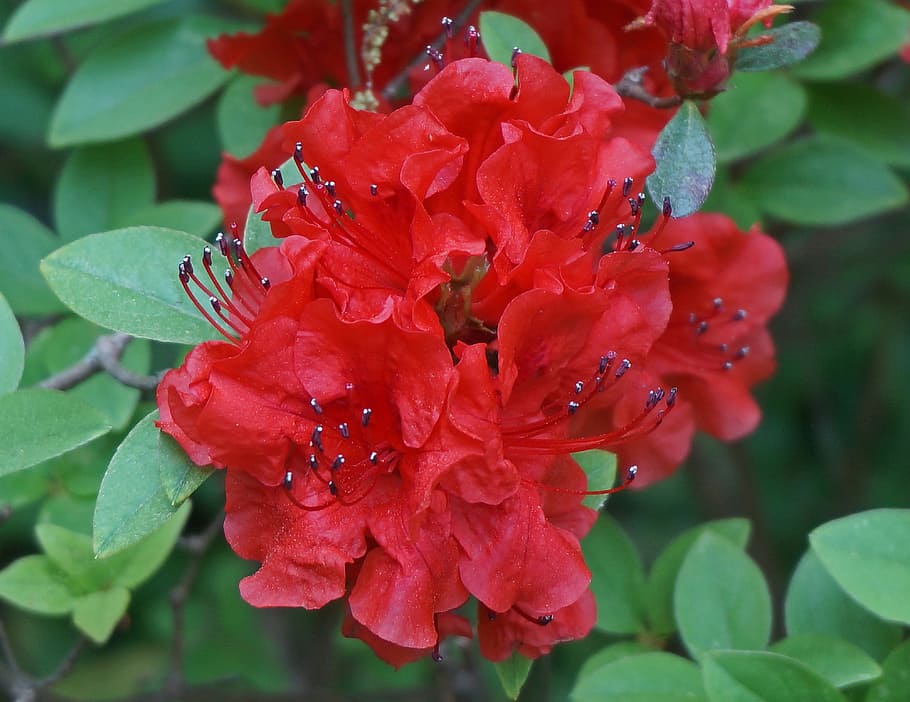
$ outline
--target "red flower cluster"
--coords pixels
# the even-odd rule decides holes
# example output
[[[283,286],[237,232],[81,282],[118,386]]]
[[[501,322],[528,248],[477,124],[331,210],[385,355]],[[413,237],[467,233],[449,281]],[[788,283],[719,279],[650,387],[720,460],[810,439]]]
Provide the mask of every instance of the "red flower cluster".
[[[259,570],[240,584],[243,597],[253,605],[318,608],[340,597],[348,606],[344,632],[365,641],[395,666],[433,652],[447,635],[472,634],[459,610],[471,596],[479,603],[477,631],[482,653],[492,660],[545,654],[556,642],[583,637],[594,625],[595,607],[579,542],[597,515],[582,504],[587,479],[570,454],[605,447],[636,458],[645,482],[666,474],[684,456],[695,424],[726,438],[749,430],[758,416],[747,389],[771,370],[772,350],[763,325],[780,304],[787,273],[778,245],[757,230],[744,235],[722,216],[670,221],[669,204],[650,233],[641,233],[642,199],[631,186],[654,166],[646,150],[613,132],[623,104],[607,82],[588,72],[576,72],[573,90],[555,69],[531,56],[518,56],[516,73],[480,58],[452,62],[416,95],[413,104],[384,115],[352,109],[346,92],[329,91],[282,131],[283,147],[299,164],[300,180],[292,184],[263,169],[252,180],[255,205],[283,243],[247,256],[239,242],[217,241],[228,265],[229,290],[220,284],[209,249],[197,268],[189,257],[180,266],[181,282],[226,341],[202,343],[159,387],[160,428],[175,437],[196,463],[226,468],[226,537],[239,555],[262,562]]]

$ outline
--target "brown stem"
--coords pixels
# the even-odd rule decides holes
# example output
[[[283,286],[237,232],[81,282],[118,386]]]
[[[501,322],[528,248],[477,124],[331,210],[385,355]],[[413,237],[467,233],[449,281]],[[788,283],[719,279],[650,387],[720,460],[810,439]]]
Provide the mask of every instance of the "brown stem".
[[[122,366],[121,359],[126,347],[133,338],[132,336],[121,332],[98,337],[93,347],[79,361],[39,383],[38,387],[50,389],[66,390],[75,386],[97,373],[104,371],[124,385],[142,390],[154,390],[160,381],[160,377],[137,374]]]
[[[637,100],[657,109],[669,109],[679,106],[682,102],[682,98],[677,95],[662,97],[652,95],[643,86],[642,79],[648,67],[639,67],[626,72],[618,83],[614,84],[614,88],[620,96]]]
[[[5,688],[10,694],[13,702],[33,702],[38,699],[38,693],[59,681],[69,673],[84,648],[87,641],[85,637],[80,635],[74,644],[61,661],[55,670],[46,677],[34,679],[20,668],[4,626],[0,621],[0,648],[5,664],[0,666],[0,680]]]

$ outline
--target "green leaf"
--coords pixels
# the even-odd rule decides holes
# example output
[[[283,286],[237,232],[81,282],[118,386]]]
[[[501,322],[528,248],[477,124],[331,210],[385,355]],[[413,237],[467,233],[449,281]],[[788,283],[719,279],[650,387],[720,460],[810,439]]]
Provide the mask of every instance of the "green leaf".
[[[159,466],[159,478],[162,486],[173,507],[177,507],[192,495],[211,474],[214,469],[198,467],[187,459],[162,461]],[[159,444],[163,445],[168,447],[168,455],[180,456],[184,452],[172,437],[159,432]],[[154,419],[158,419],[158,414],[156,410],[153,414]]]
[[[679,570],[691,547],[702,534],[708,531],[726,539],[740,549],[744,548],[747,542],[750,530],[750,524],[746,519],[734,518],[706,523],[690,529],[676,537],[659,555],[651,568],[645,589],[649,620],[653,631],[662,634],[672,633],[676,628],[673,610],[673,594]]]
[[[792,70],[800,77],[811,80],[836,80],[859,72],[893,56],[907,40],[910,29],[910,13],[886,0],[828,0],[813,17],[821,29],[822,41],[814,53]]]
[[[25,212],[4,204],[0,204],[0,250],[4,251],[0,259],[0,291],[6,298],[10,306],[16,313],[24,315],[50,315],[66,309],[51,291],[38,270],[40,260],[59,245],[59,240],[43,225]]]
[[[569,697],[575,702],[701,702],[707,700],[698,667],[690,661],[678,656],[662,652],[653,652],[621,658],[580,675]]]
[[[73,602],[68,577],[45,556],[33,555],[16,560],[0,572],[0,597],[20,608],[41,614],[52,615],[64,614],[72,610]]]
[[[79,399],[58,391],[34,389],[24,389],[0,397],[0,475],[5,475],[31,466],[69,451],[109,431],[111,427],[99,412]]]
[[[157,414],[153,412],[141,420],[126,437],[113,456],[101,484],[94,516],[93,543],[95,554],[100,557],[107,557],[132,545],[152,532],[171,517],[176,510],[162,484],[160,476],[169,471],[179,473],[186,470],[189,459],[175,443],[164,439],[154,424]]]
[[[599,490],[613,488],[616,479],[617,459],[615,454],[605,450],[593,449],[572,454],[572,456],[585,473],[587,477],[587,490]],[[608,495],[588,495],[581,501],[585,506],[598,511],[607,500]]]
[[[188,17],[183,19],[141,25],[123,34],[117,35],[94,49],[81,65],[67,85],[57,106],[51,124],[49,140],[54,147],[90,142],[107,141],[133,135],[164,123],[202,101],[216,90],[229,76],[206,51],[205,40],[225,29],[224,24],[208,18]]]
[[[755,201],[766,213],[786,221],[806,225],[826,225],[845,224],[904,205],[908,198],[906,186],[886,166],[862,149],[848,142],[830,137],[814,136],[795,142],[762,157],[749,167],[740,184],[750,191]]]
[[[126,588],[116,587],[109,590],[98,591],[82,596],[74,602],[72,618],[74,625],[89,638],[97,644],[102,644],[106,642],[126,611],[130,601],[130,592]]]
[[[811,85],[808,118],[813,128],[819,132],[848,140],[864,149],[885,163],[906,168],[910,166],[910,131],[906,128],[910,120],[910,111],[898,100],[870,86],[859,84],[836,83]],[[861,111],[855,108],[861,104]]]
[[[18,386],[24,368],[25,350],[23,338],[16,318],[5,297],[0,292],[0,395],[14,391]]]
[[[891,653],[885,660],[882,667],[883,671],[882,677],[873,685],[865,699],[865,702],[906,702],[910,697],[910,648],[910,641],[903,644]]]
[[[747,230],[754,224],[760,221],[761,214],[749,191],[735,183],[731,182],[730,171],[727,167],[720,167],[717,172],[715,180],[710,194],[704,205],[705,210],[712,212],[721,212],[733,218],[739,228]]]
[[[669,198],[672,205],[674,218],[686,216],[698,210],[704,202],[710,191],[715,173],[715,151],[706,124],[694,102],[686,100],[662,130],[652,150],[657,165],[655,170],[647,179],[647,187],[652,200],[660,207],[665,198]]]
[[[774,41],[764,45],[744,48],[737,53],[735,71],[767,71],[784,67],[801,61],[816,49],[821,39],[821,32],[818,26],[810,22],[796,21],[779,27],[761,31],[759,35],[773,37]]]
[[[247,252],[251,254],[261,248],[280,245],[280,241],[273,237],[271,229],[269,224],[261,219],[261,215],[254,212],[251,205],[244,228],[244,246]]]
[[[827,570],[846,593],[870,611],[884,619],[910,625],[910,509],[878,509],[852,515],[826,523],[810,533],[809,539],[813,550]]]
[[[184,502],[172,517],[150,534],[128,548],[110,557],[102,559],[101,563],[107,563],[111,571],[114,583],[127,588],[134,588],[143,583],[161,567],[172,551],[188,519],[191,509],[191,502]]]
[[[771,601],[767,585],[761,572],[752,560],[739,548],[728,540],[706,530],[692,545],[679,571],[674,592],[674,612],[680,635],[687,649],[696,657],[700,657],[707,651],[714,649],[762,649],[768,644],[771,628]]]
[[[204,245],[203,241],[186,233],[157,227],[131,227],[88,236],[73,242],[54,252],[42,262],[41,269],[56,294],[80,316],[108,328],[151,339],[181,343],[196,343],[215,337],[215,332],[189,300],[179,281],[176,267],[185,254],[190,254],[197,258]]]
[[[221,213],[218,207],[207,202],[184,200],[172,200],[152,205],[132,212],[120,219],[117,226],[153,226],[174,229],[185,232],[201,237],[207,237],[217,228],[221,220]]]
[[[609,633],[624,634],[638,633],[645,630],[642,597],[644,582],[644,575],[640,559],[632,543],[613,518],[601,513],[597,522],[582,543],[586,561],[592,572],[591,588],[597,603],[597,617],[596,628]]]
[[[813,551],[809,550],[800,561],[792,578],[786,594],[784,608],[786,631],[791,635],[815,633],[843,639],[857,645],[876,660],[880,660],[901,640],[901,629],[898,625],[882,621],[861,607],[844,592],[825,569]]]
[[[280,122],[280,104],[275,104],[265,107],[260,106],[253,97],[253,89],[262,82],[259,78],[243,75],[239,75],[228,84],[219,99],[216,114],[218,128],[224,150],[238,158],[246,158],[258,149],[269,129]]]
[[[777,73],[756,73],[752,74],[737,74],[731,80],[730,89],[712,99],[707,121],[715,147],[718,163],[726,163],[739,159],[759,151],[781,140],[799,125],[804,116],[807,100],[806,94],[802,86],[785,75]]]
[[[804,634],[786,638],[772,645],[770,650],[802,662],[834,686],[839,688],[871,681],[877,678],[883,673],[877,662],[855,645],[839,639],[817,634]]]
[[[802,663],[778,654],[758,651],[714,651],[706,654],[703,661],[703,675],[705,687],[711,702],[793,702],[797,701],[816,702],[846,702],[845,698],[831,685]]]
[[[641,654],[654,652],[654,648],[634,640],[623,640],[605,647],[585,660],[578,672],[577,680],[590,676],[595,670],[615,661]]]
[[[512,700],[517,699],[530,671],[533,661],[523,656],[515,651],[509,658],[501,662],[494,663],[494,666],[504,691],[507,697]]]
[[[17,9],[8,22],[0,39],[7,43],[60,33],[77,28],[104,22],[111,19],[133,13],[145,8],[161,3],[161,0],[67,0],[63,3],[58,0],[26,0]]]
[[[490,59],[511,66],[513,51],[517,47],[524,53],[533,54],[551,63],[550,55],[544,42],[534,29],[523,21],[510,15],[494,11],[485,11],[480,13],[480,29],[483,45]]]
[[[136,210],[152,204],[155,198],[155,176],[149,151],[142,140],[133,140],[80,148],[71,154],[61,171],[54,195],[54,216],[58,232],[65,241],[71,241],[87,234],[104,231],[119,226]]]

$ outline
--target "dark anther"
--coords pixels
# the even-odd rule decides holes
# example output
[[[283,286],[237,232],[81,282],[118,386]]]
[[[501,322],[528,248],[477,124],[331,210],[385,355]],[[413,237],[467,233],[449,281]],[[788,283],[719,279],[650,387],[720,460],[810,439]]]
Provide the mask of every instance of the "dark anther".
[[[268,277],[264,277],[260,279],[260,283],[265,290],[269,290],[270,288],[270,281]]]
[[[181,262],[178,266],[178,273],[180,281],[184,284],[186,284],[189,282],[190,278],[189,274],[186,272],[184,264]]]
[[[314,454],[309,454],[308,458],[309,466],[313,471],[317,471],[319,467],[317,456]]]
[[[327,485],[331,495],[336,497],[337,493],[337,487],[334,482],[335,481],[329,481]]]
[[[712,301],[713,306],[718,310],[720,310],[723,306],[723,299],[720,297],[715,297]]]
[[[322,425],[317,425],[313,430],[311,437],[311,441],[312,445],[320,451],[323,451],[324,449],[322,442],[322,436],[324,429]]]
[[[322,414],[323,410],[321,406],[315,398],[311,398],[309,403],[311,408],[317,415]]]
[[[283,485],[285,489],[291,489],[293,481],[293,475],[292,471],[287,471],[284,476],[283,481]]]
[[[696,241],[687,241],[675,245],[663,251],[663,253],[667,253],[684,251],[694,246]]]
[[[434,63],[437,69],[441,71],[444,66],[444,59],[443,54],[439,51],[428,45],[425,50],[426,53]]]
[[[750,350],[750,346],[743,346],[735,353],[735,358],[739,360],[745,358],[749,354]]]
[[[709,328],[709,323],[706,321],[700,321],[696,327],[695,331],[696,335],[701,335],[707,332]]]
[[[340,216],[344,214],[344,209],[341,200],[337,199],[333,203],[333,208],[336,214]]]
[[[282,188],[284,183],[282,174],[279,168],[275,168],[277,169],[272,170],[271,174],[274,181],[279,188]]]
[[[627,473],[626,482],[632,482],[635,478],[637,474],[638,470],[638,465],[633,465],[628,468]]]
[[[631,251],[635,251],[641,244],[640,240],[636,239],[632,239],[629,243],[628,248],[627,250],[631,252]]]
[[[294,154],[293,156],[297,164],[301,164],[303,162],[302,143],[300,142],[296,142],[294,150]]]
[[[584,387],[584,383],[581,381],[577,381],[574,386],[575,393],[580,395],[583,391]]]
[[[434,662],[439,663],[443,661],[444,660],[442,655],[438,651],[434,649],[432,653],[432,659]]]
[[[551,613],[547,615],[544,615],[537,617],[536,622],[538,625],[545,626],[549,624],[553,621],[554,617]]]
[[[567,410],[569,415],[573,415],[577,412],[580,407],[579,403],[575,401],[571,401],[568,403]]]
[[[615,376],[617,379],[622,377],[631,367],[631,362],[627,359],[623,359],[620,364],[615,373]]]
[[[677,396],[678,390],[676,387],[672,387],[667,395],[666,402],[666,407],[672,407],[675,403]]]
[[[598,374],[603,375],[606,371],[612,364],[616,357],[615,351],[609,351],[605,356],[601,356],[598,369]]]
[[[372,408],[363,408],[361,415],[361,423],[363,427],[367,427],[370,421],[372,413]]]
[[[623,184],[622,193],[623,197],[627,197],[631,190],[634,180],[632,177],[627,177],[623,179]]]
[[[632,216],[637,216],[640,209],[640,204],[637,199],[629,198],[628,200],[630,211]]]
[[[487,617],[489,621],[495,621],[497,617],[497,614],[491,610],[487,609]]]
[[[595,210],[593,210],[588,213],[588,220],[594,227],[599,223],[599,213]]]
[[[732,321],[740,321],[745,319],[747,315],[746,310],[742,309],[738,309],[732,317]]]
[[[517,58],[521,55],[522,51],[519,47],[515,46],[512,51],[511,58],[511,66],[514,70],[517,66]]]
[[[245,267],[245,252],[242,243],[240,239],[233,239],[231,243],[233,248],[235,257],[238,263],[241,267]]]
[[[334,198],[336,195],[336,182],[332,180],[325,182],[325,188],[329,195]]]
[[[305,185],[301,185],[298,190],[297,199],[300,206],[305,207],[306,205],[307,197],[309,194],[308,190]]]
[[[333,471],[337,470],[342,466],[343,466],[345,462],[345,458],[342,454],[338,454],[333,461],[330,467]]]
[[[663,201],[662,209],[662,213],[664,217],[670,217],[672,213],[672,206],[670,197],[665,197]]]
[[[637,196],[637,200],[639,205],[643,205],[647,198],[646,194],[643,192],[639,192]]]
[[[378,195],[378,185],[376,184],[371,184],[370,187],[370,193],[373,197]]]
[[[648,395],[648,399],[646,402],[646,409],[650,410],[657,405],[657,404],[663,396],[663,390],[656,391],[654,390],[650,390]]]
[[[372,451],[369,456],[369,460],[372,465],[376,465],[378,461],[378,454],[376,451]]]
[[[733,364],[731,361],[727,361],[722,364],[722,370],[724,371],[728,371],[732,370],[733,366]]]
[[[617,235],[619,236],[623,236],[625,232],[626,226],[625,224],[618,224],[615,229]]]
[[[228,243],[223,233],[218,233],[216,237],[215,242],[218,246],[222,256],[227,257],[229,256],[229,250]]]
[[[224,274],[225,280],[229,287],[233,287],[234,280],[232,271],[230,269],[226,269]]]
[[[185,271],[189,274],[193,274],[194,270],[190,256],[186,255],[183,259],[183,264]]]
[[[212,254],[211,249],[208,245],[203,248],[203,257],[202,255],[204,265],[209,266],[212,264]]]
[[[314,184],[319,184],[321,181],[320,174],[318,166],[314,166],[310,168],[310,177]]]
[[[443,17],[441,20],[441,24],[445,33],[446,39],[452,39],[454,35],[453,26],[453,20],[448,17]]]
[[[343,439],[350,439],[350,432],[348,424],[345,422],[343,422],[337,427]]]
[[[726,353],[728,350],[728,344],[724,343],[722,343],[718,345],[718,350],[722,353]]]
[[[209,299],[210,304],[216,313],[220,313],[221,309],[221,304],[219,300],[213,296],[210,296]]]

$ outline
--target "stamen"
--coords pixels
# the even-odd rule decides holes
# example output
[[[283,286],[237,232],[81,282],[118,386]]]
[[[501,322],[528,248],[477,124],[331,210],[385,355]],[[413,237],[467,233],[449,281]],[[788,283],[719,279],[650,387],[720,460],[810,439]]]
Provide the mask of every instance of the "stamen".
[[[361,415],[361,424],[364,428],[368,426],[371,418],[372,412],[372,408],[363,408]]]
[[[626,177],[623,181],[622,193],[623,197],[627,197],[631,191],[632,186],[635,180],[631,177]]]
[[[370,192],[371,196],[377,196],[378,194],[378,185],[376,184],[371,184],[370,187]]]
[[[284,185],[283,176],[280,169],[276,168],[272,170],[271,174],[274,181],[279,188],[283,188]]]
[[[293,156],[296,163],[300,166],[303,162],[302,143],[300,142],[296,142]]]
[[[346,422],[342,422],[338,427],[339,432],[343,439],[350,439],[350,432],[348,424]]]
[[[324,412],[321,406],[315,398],[311,398],[309,403],[312,410],[318,415],[320,415]]]

